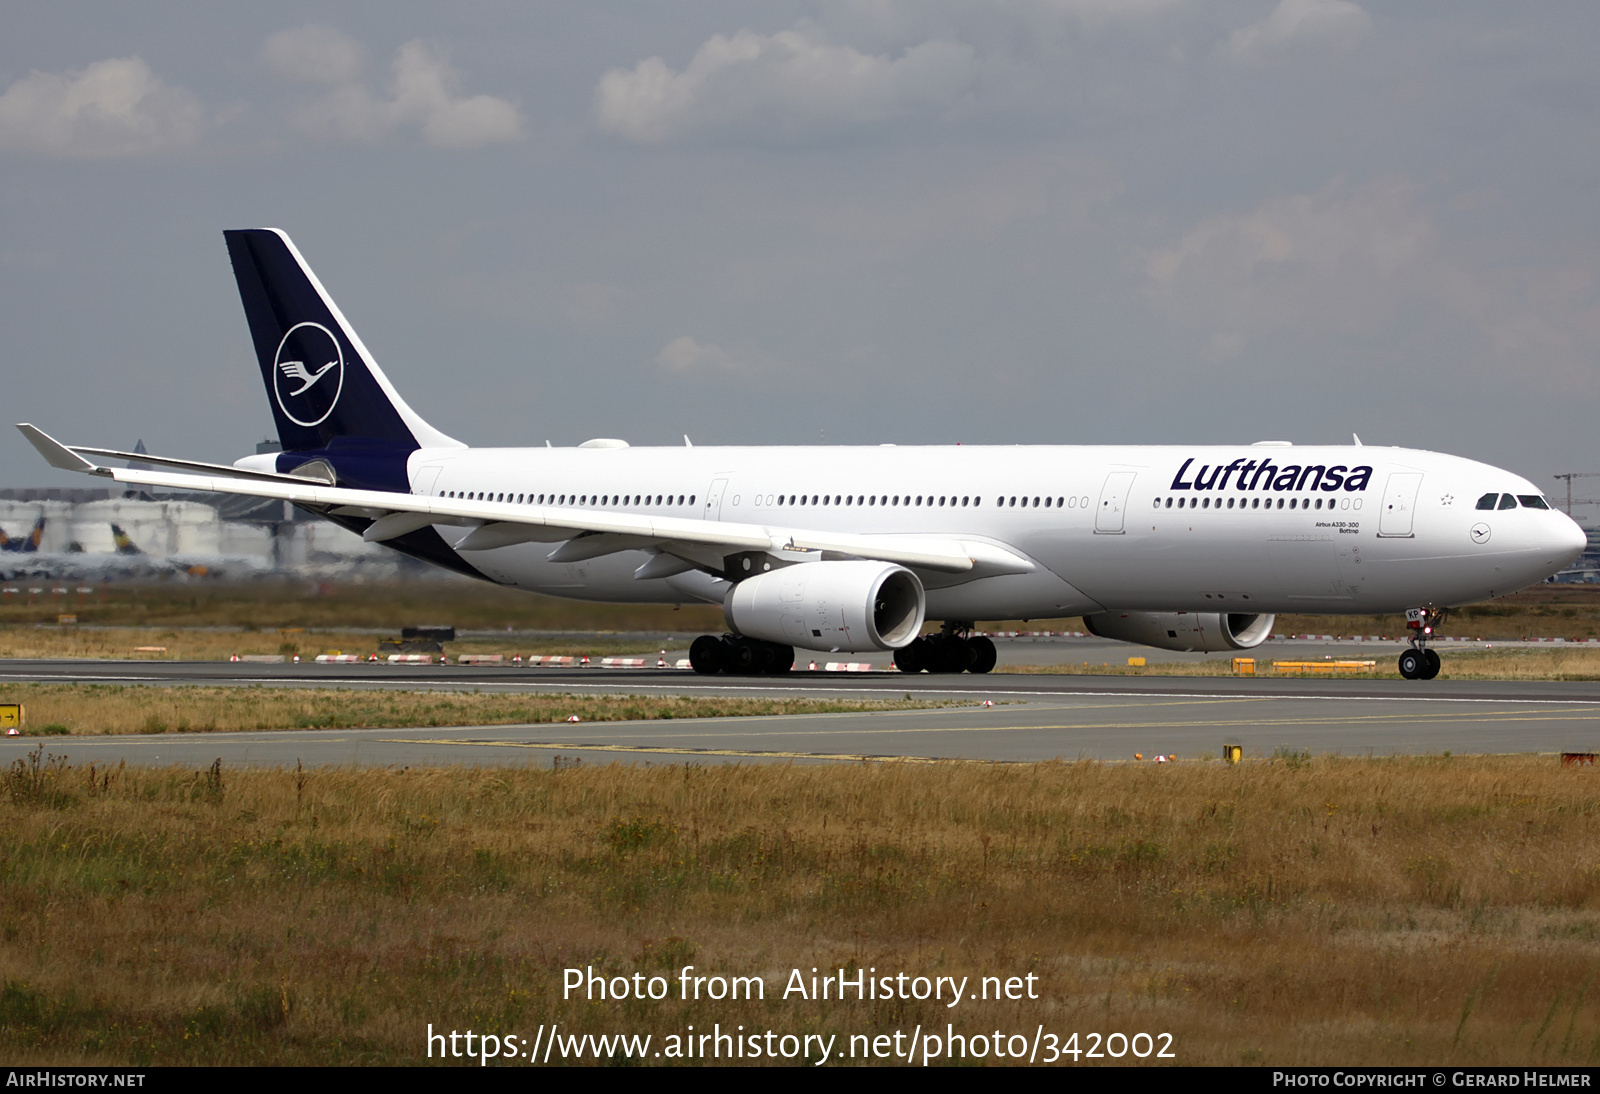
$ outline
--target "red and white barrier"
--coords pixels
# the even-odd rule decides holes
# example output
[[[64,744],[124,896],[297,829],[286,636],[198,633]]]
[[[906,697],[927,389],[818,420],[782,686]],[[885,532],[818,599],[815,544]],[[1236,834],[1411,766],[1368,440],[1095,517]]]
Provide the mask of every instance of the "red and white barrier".
[[[434,664],[434,654],[392,654],[387,656],[387,662],[391,664]]]
[[[464,665],[499,665],[503,663],[503,654],[462,654],[457,657],[457,663]]]
[[[602,668],[639,668],[648,666],[648,658],[610,657],[603,657],[600,662]]]
[[[324,654],[316,656],[315,661],[322,664],[333,663],[359,663],[364,660],[360,655],[350,654]]]
[[[834,672],[867,672],[872,671],[874,667],[872,663],[848,662],[829,662],[824,665],[825,671]]]
[[[550,666],[569,666],[575,664],[576,658],[569,656],[545,655],[529,655],[524,662],[529,665]]]

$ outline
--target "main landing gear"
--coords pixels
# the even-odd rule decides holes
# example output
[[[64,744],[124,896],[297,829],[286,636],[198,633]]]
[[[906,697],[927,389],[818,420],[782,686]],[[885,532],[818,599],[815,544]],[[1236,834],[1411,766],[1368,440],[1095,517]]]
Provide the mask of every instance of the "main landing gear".
[[[1398,670],[1402,677],[1409,680],[1417,679],[1430,680],[1437,676],[1441,667],[1441,659],[1438,653],[1426,645],[1437,626],[1443,622],[1446,614],[1444,610],[1423,608],[1407,610],[1407,625],[1411,633],[1411,647],[1401,654],[1398,661]]]
[[[730,634],[721,636],[702,635],[691,644],[689,656],[691,666],[698,674],[711,675],[722,673],[733,675],[776,675],[791,672],[794,662],[794,650],[789,646]]]
[[[894,665],[903,672],[958,673],[962,672],[989,673],[997,662],[997,649],[988,637],[970,635],[971,623],[945,622],[940,633],[920,637],[894,653]]]

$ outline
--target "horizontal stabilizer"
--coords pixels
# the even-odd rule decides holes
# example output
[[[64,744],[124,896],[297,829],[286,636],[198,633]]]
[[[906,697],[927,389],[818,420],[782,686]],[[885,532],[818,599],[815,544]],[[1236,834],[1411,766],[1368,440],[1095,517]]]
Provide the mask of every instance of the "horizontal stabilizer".
[[[59,469],[86,473],[105,474],[108,470],[87,460],[31,424],[18,422],[17,427],[28,441],[35,447],[50,465]]]

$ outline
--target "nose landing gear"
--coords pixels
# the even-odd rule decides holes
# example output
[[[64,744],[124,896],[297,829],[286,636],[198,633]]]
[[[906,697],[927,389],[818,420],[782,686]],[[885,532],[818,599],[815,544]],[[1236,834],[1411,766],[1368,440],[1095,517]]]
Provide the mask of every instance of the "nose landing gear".
[[[1438,653],[1427,645],[1435,630],[1446,619],[1445,609],[1420,608],[1407,610],[1407,625],[1410,633],[1411,648],[1401,654],[1398,661],[1398,671],[1403,678],[1429,680],[1437,676],[1441,667],[1441,659]]]

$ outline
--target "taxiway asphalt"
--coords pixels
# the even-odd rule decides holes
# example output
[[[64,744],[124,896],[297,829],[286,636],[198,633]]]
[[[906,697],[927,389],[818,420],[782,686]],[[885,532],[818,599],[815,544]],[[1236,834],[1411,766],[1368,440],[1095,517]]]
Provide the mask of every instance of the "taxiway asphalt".
[[[1158,753],[1193,759],[1220,755],[1223,744],[1240,743],[1248,758],[1283,750],[1354,755],[1600,751],[1600,683],[1102,676],[995,673],[987,676],[798,673],[770,678],[705,678],[673,670],[571,670],[419,666],[70,661],[0,662],[0,680],[115,684],[439,689],[638,694],[718,694],[873,698],[905,695],[950,705],[917,710],[746,718],[434,728],[19,738],[0,741],[0,763],[8,763],[36,746],[83,761],[202,765],[221,757],[226,765],[550,765],[557,756],[595,762],[835,762],[869,757],[938,760],[1015,761],[1148,758]]]

